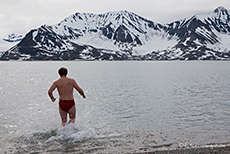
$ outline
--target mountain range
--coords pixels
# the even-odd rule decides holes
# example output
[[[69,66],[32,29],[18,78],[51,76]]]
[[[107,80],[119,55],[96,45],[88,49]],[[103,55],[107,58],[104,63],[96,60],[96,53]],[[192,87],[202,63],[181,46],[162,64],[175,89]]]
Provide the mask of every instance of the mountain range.
[[[30,30],[19,43],[0,55],[0,60],[74,60],[78,59],[85,60],[230,60],[230,11],[222,7],[217,7],[213,12],[202,14],[197,14],[191,17],[166,24],[157,23],[140,16],[132,12],[124,11],[114,12],[110,12],[102,14],[84,13],[76,13],[66,18],[59,23],[54,25],[43,25],[39,28]]]

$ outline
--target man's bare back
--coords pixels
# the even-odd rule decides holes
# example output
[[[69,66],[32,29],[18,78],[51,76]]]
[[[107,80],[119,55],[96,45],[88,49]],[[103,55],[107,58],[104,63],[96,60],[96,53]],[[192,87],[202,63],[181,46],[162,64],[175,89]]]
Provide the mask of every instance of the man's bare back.
[[[65,76],[62,76],[61,78],[54,82],[52,86],[51,85],[51,90],[57,88],[59,95],[59,99],[62,100],[72,100],[74,99],[73,94],[73,88],[75,88],[81,95],[83,94],[83,90],[79,87],[74,79],[69,78]]]
[[[59,70],[59,74],[61,77],[52,84],[48,92],[48,94],[53,102],[57,99],[53,96],[52,92],[57,88],[59,95],[59,110],[62,121],[62,124],[65,125],[67,121],[67,113],[69,113],[70,120],[69,123],[71,122],[74,123],[75,121],[76,111],[74,99],[73,94],[73,89],[75,89],[81,94],[84,99],[85,97],[83,90],[78,86],[78,85],[74,79],[66,77],[67,73],[67,69],[63,68],[62,68],[60,69]]]

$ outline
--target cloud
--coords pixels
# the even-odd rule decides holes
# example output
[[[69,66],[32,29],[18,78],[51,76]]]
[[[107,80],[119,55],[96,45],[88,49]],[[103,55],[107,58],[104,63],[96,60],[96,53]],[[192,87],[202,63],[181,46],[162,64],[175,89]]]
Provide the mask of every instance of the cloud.
[[[50,25],[59,23],[63,19],[77,12],[92,13],[103,13],[111,11],[115,11],[126,10],[133,12],[141,16],[151,20],[155,22],[163,23],[167,23],[187,17],[191,17],[196,13],[212,12],[217,6],[223,6],[228,9],[230,8],[230,3],[226,0],[184,0],[1,0],[0,11],[0,39],[4,35],[11,33],[17,33],[24,34],[28,32],[33,28],[37,28],[44,24]]]

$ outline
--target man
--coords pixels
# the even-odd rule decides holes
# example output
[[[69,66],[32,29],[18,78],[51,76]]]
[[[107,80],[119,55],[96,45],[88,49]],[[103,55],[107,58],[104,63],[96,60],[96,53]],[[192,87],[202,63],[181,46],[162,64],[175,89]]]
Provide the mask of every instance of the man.
[[[60,78],[53,83],[48,91],[48,94],[52,101],[54,102],[57,99],[53,96],[52,92],[57,88],[59,95],[59,111],[61,118],[63,127],[64,126],[65,126],[67,122],[67,114],[69,114],[69,119],[70,119],[68,123],[73,123],[75,122],[76,112],[75,104],[73,94],[73,90],[74,88],[81,94],[83,98],[86,98],[83,91],[78,85],[74,79],[70,78],[67,77],[68,70],[67,69],[62,67],[58,71]]]

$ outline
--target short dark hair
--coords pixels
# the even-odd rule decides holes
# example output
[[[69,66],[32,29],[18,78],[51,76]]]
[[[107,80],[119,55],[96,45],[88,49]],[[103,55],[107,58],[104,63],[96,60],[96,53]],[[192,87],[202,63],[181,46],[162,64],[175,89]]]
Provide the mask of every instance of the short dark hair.
[[[62,76],[64,75],[65,77],[67,75],[68,71],[66,68],[62,67],[58,70],[59,75]]]

